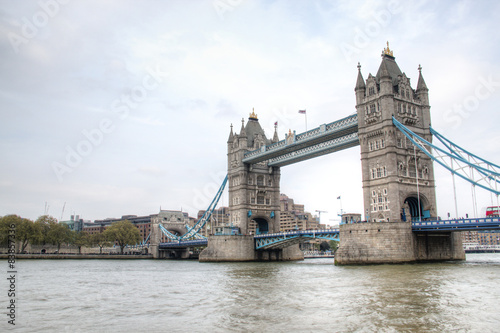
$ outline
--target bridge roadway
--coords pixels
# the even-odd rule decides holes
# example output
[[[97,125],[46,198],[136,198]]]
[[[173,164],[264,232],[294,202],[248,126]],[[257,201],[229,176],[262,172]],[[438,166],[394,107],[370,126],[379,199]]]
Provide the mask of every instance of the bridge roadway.
[[[299,243],[304,240],[314,238],[339,241],[339,229],[323,229],[319,230],[302,230],[269,234],[263,234],[254,236],[256,250],[279,249]],[[424,221],[412,222],[412,230],[415,232],[430,232],[453,231],[470,231],[493,230],[500,230],[500,217],[491,217],[489,218],[454,219],[446,220]],[[194,240],[187,240],[167,242],[158,244],[160,249],[180,249],[190,247],[205,246],[209,243],[207,239],[198,239]]]
[[[500,217],[491,217],[489,218],[482,218],[460,219],[441,220],[429,221],[420,221],[412,222],[412,230],[415,231],[438,232],[441,231],[470,231],[493,230],[500,230]]]
[[[268,166],[283,166],[298,162],[344,149],[359,145],[358,132],[358,122],[357,113],[331,123],[322,125],[318,127],[300,134],[294,134],[292,138],[285,139],[267,146],[263,146],[259,149],[252,151],[246,153],[242,161],[245,163],[252,164],[268,161]]]

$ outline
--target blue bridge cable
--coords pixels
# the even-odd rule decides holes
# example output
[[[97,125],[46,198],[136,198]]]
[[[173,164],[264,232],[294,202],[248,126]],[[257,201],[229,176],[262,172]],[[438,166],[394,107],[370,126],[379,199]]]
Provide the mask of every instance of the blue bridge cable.
[[[500,169],[500,166],[485,160],[477,155],[473,154],[452,142],[444,137],[439,133],[432,128],[430,128],[431,133],[447,148],[448,148],[450,152],[459,158],[465,161],[465,158],[461,155],[459,151],[461,151],[468,156],[480,161],[482,163],[486,164],[487,168],[489,166],[493,169]],[[482,171],[485,169],[479,166],[478,167],[477,171],[489,179],[500,183],[500,178],[499,180],[489,174],[493,173],[498,177],[499,173],[493,170],[486,168],[487,171]],[[454,150],[453,147],[457,147]]]
[[[393,124],[417,147],[429,157],[449,171],[474,185],[476,185],[497,195],[500,195],[500,191],[497,190],[479,183],[473,179],[458,172],[437,158],[420,143],[422,143],[430,147],[436,151],[453,159],[467,165],[486,177],[487,179],[499,182],[500,173],[485,168],[472,163],[461,156],[450,147],[451,146],[446,145],[452,153],[446,151],[436,146],[414,133],[398,121],[393,116]],[[491,166],[496,166],[495,164],[488,162],[483,159],[480,160]],[[443,137],[438,134],[438,139],[441,141],[440,137]],[[434,134],[438,132],[433,130]],[[447,140],[446,141],[451,143],[451,141]],[[476,156],[471,154],[470,154],[472,156]]]
[[[176,235],[175,235],[170,232],[160,223],[159,222],[159,227],[162,232],[165,236],[171,240],[176,241],[180,240],[180,237]]]
[[[185,234],[179,237],[179,240],[186,240],[198,234],[200,230],[204,227],[206,223],[210,218],[222,195],[226,185],[228,179],[228,175],[226,175],[216,195],[209,206],[205,211],[203,215],[189,231]]]

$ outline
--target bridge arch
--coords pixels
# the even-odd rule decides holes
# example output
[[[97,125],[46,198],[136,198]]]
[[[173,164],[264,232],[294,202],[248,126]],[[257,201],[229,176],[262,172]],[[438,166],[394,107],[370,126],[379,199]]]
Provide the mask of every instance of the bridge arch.
[[[416,193],[412,193],[407,196],[403,202],[404,206],[408,208],[405,212],[407,222],[411,216],[411,220],[418,220],[419,217],[424,218],[424,214],[425,208],[428,208],[428,201],[424,195],[420,194],[420,196]]]
[[[251,220],[252,224],[255,224],[255,234],[264,234],[269,232],[270,226],[270,221],[265,217],[259,216],[257,217],[256,217]]]

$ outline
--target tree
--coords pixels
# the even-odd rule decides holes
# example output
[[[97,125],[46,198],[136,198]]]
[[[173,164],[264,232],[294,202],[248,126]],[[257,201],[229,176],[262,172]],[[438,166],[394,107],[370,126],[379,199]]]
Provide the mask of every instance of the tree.
[[[42,234],[41,230],[38,225],[37,225],[32,221],[26,218],[22,218],[16,229],[16,237],[21,243],[21,248],[20,252],[23,253],[29,243],[35,243],[42,238]]]
[[[34,244],[44,245],[48,243],[50,243],[49,236],[49,232],[52,224],[57,224],[57,219],[51,216],[47,215],[43,215],[39,217],[38,217],[35,223],[41,231],[41,235],[40,239]]]
[[[330,246],[328,242],[324,241],[322,243],[321,241],[319,248],[320,246],[320,251],[326,251],[330,250]]]
[[[15,225],[15,234],[14,232],[16,243],[19,242],[20,248],[17,249],[17,252],[23,253],[29,243],[34,243],[41,237],[41,233],[39,228],[35,226],[34,222],[28,219],[15,215],[9,215],[2,218],[0,222],[0,233],[1,237],[0,242],[3,245],[8,245],[8,240],[9,230],[11,229],[11,225]]]
[[[71,231],[67,225],[58,223],[50,222],[49,225],[49,229],[47,235],[47,242],[57,246],[57,251],[59,254],[61,244],[71,242],[72,238]]]
[[[7,246],[9,241],[9,232],[11,229],[11,225],[14,224],[17,228],[17,226],[21,219],[19,216],[15,215],[8,215],[1,218],[0,219],[0,244],[3,246]],[[16,240],[17,242],[17,238],[16,236]]]
[[[78,254],[81,254],[81,248],[84,246],[91,245],[90,235],[87,232],[83,231],[78,232],[74,231],[72,231],[72,243],[76,246],[78,247]]]
[[[102,233],[97,233],[99,234],[95,234],[91,235],[90,239],[90,243],[93,247],[94,244],[98,246],[100,249],[100,254],[102,254],[102,251],[103,247],[112,245],[112,242],[107,238],[108,236],[108,234]]]
[[[131,222],[127,220],[116,222],[114,223],[104,231],[105,236],[112,240],[116,241],[120,247],[121,254],[123,254],[124,247],[127,245],[134,245],[140,242],[140,234],[138,228],[131,223]]]
[[[332,251],[336,251],[339,246],[339,242],[334,240],[330,240],[329,242],[330,248],[331,246]]]

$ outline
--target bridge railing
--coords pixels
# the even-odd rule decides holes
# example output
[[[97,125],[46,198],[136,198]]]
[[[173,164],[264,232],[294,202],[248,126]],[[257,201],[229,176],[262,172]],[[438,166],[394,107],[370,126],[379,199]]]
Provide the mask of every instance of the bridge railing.
[[[442,220],[432,221],[424,221],[412,222],[412,230],[446,230],[454,229],[461,230],[459,229],[476,230],[483,230],[500,229],[500,217],[490,217],[488,218],[481,218],[459,219]]]
[[[254,238],[267,238],[283,236],[306,235],[319,234],[317,235],[325,234],[338,233],[340,229],[317,229],[315,230],[300,230],[287,232],[269,233],[265,234],[255,235]]]

